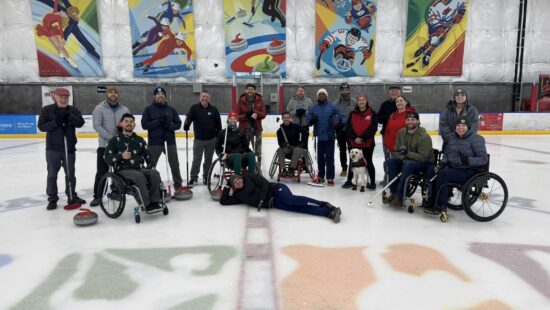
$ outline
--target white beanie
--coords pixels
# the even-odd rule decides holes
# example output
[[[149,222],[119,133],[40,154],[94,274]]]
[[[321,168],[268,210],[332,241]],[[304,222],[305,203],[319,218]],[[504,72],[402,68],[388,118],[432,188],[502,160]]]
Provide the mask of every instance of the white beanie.
[[[324,93],[328,98],[328,94],[326,90],[327,89],[321,88],[317,91],[317,96],[318,98],[319,94]]]

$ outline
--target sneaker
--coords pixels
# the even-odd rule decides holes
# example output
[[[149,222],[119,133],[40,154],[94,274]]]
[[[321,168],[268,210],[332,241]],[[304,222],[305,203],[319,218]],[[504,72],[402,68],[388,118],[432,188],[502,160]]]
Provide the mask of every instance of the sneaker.
[[[69,202],[69,204],[78,204],[82,205],[86,204],[86,201],[82,199],[77,196],[74,196]]]
[[[318,183],[319,184],[323,184],[325,182],[324,178],[319,177],[317,181]]]
[[[346,177],[347,175],[347,167],[346,169],[342,169],[341,173],[340,174],[341,177]]]
[[[375,190],[376,188],[376,184],[374,183],[368,183],[367,185],[367,189],[371,190]]]
[[[346,181],[342,186],[342,188],[347,189],[351,188],[352,186],[353,188],[353,185],[351,181]]]
[[[383,198],[383,202],[384,204],[388,204],[393,200],[394,196],[395,195],[391,194],[390,195]]]
[[[193,177],[189,180],[188,184],[190,187],[194,186],[198,184],[198,177],[196,176],[194,177]]]
[[[395,195],[393,195],[393,197],[391,201],[389,202],[390,206],[395,207],[402,207],[403,203],[402,205],[401,199]]]
[[[117,191],[112,191],[112,192],[107,194],[107,197],[112,200],[119,201],[121,200],[121,196],[119,192]]]
[[[331,213],[331,218],[332,218],[334,223],[339,223],[340,221],[341,213],[341,209],[339,208],[335,208]]]
[[[97,198],[95,198],[90,202],[90,206],[93,207],[99,206],[100,202],[101,201]]]
[[[327,185],[330,186],[334,186],[334,180],[332,179],[327,179]]]
[[[47,210],[55,210],[57,207],[57,203],[52,201],[50,202],[49,202],[47,206]]]

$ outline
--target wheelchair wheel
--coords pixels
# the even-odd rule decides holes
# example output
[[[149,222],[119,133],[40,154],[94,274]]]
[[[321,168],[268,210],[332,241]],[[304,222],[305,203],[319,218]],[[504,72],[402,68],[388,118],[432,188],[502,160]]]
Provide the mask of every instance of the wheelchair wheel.
[[[490,221],[498,217],[504,210],[507,204],[508,196],[508,189],[501,177],[493,173],[487,172],[483,172],[475,175],[467,181],[463,188],[462,197],[462,201],[465,211],[469,217],[477,221],[485,222]]]
[[[311,157],[309,152],[306,149],[305,155],[304,153],[305,167],[310,177],[310,179],[313,179],[313,169],[314,171],[313,165],[313,161]]]
[[[274,176],[278,171],[278,157],[277,152],[276,152],[272,160],[269,170],[269,176],[272,180]]]
[[[207,187],[210,194],[211,194],[218,189],[220,189],[222,185],[224,180],[225,168],[220,159],[221,158],[217,158],[212,164],[209,173],[208,172]]]
[[[420,176],[412,174],[413,175],[408,176],[406,180],[405,179],[404,193],[403,202],[405,198],[409,198],[413,196],[417,189],[421,181],[422,181]]]
[[[123,179],[116,174],[112,172],[107,172],[100,180],[98,189],[101,195],[100,204],[101,208],[107,216],[111,218],[115,218],[119,217],[122,213],[124,209],[125,205],[125,183]]]

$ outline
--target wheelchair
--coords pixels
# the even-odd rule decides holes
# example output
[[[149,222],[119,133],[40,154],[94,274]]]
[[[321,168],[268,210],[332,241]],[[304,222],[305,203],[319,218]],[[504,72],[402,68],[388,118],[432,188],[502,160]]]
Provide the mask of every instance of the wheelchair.
[[[230,177],[234,175],[234,171],[227,162],[223,161],[219,156],[212,164],[208,173],[207,182],[207,188],[210,194],[212,199],[219,200],[224,183],[225,182],[226,184]],[[243,176],[249,173],[248,170],[248,166],[242,168],[242,174]],[[256,173],[262,175],[260,167],[256,164]],[[257,161],[257,154],[256,157],[256,163]]]
[[[286,154],[285,157],[285,167],[279,167],[279,159],[278,152],[275,152],[274,156],[271,163],[269,170],[269,175],[272,180],[277,171],[277,182],[280,182],[281,179],[292,179],[297,181],[298,183],[301,182],[301,175],[304,170],[308,173],[311,180],[313,177],[313,162],[311,156],[306,148],[304,154],[298,161],[296,172],[294,175],[286,175],[282,173],[283,169],[289,169],[290,165],[290,160],[292,156],[292,153]]]
[[[447,208],[454,210],[464,210],[467,215],[475,221],[486,222],[490,221],[498,217],[504,210],[507,204],[508,198],[508,189],[503,179],[496,174],[489,171],[490,155],[489,160],[486,166],[479,171],[462,184],[456,183],[449,183],[441,185],[449,187],[452,194],[441,213],[439,218],[443,222],[448,222],[448,217]],[[426,205],[433,194],[431,190],[435,177],[431,181],[426,177],[424,172],[410,175],[405,181],[404,190],[403,204],[407,209],[409,213],[413,213],[416,207],[416,200],[412,198],[418,188],[421,188],[422,205]],[[433,151],[437,164],[441,158],[441,154],[436,150]],[[437,203],[441,188],[436,194],[433,201]]]
[[[141,221],[140,209],[147,214],[151,214],[161,212],[164,216],[168,215],[169,210],[166,204],[168,196],[167,189],[162,182],[157,186],[161,186],[161,208],[149,211],[145,207],[142,202],[143,201],[141,193],[138,187],[131,181],[112,171],[112,167],[109,172],[102,176],[100,180],[98,190],[100,191],[98,197],[101,197],[100,202],[100,207],[109,218],[117,218],[123,213],[126,203],[126,195],[133,196],[137,204],[134,208],[134,218],[136,223],[140,223]]]

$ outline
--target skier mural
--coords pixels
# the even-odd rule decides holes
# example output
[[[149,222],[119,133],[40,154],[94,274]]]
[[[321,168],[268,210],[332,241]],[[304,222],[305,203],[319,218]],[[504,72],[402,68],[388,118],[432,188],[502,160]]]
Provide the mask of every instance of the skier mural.
[[[144,0],[138,0],[129,2],[130,10],[130,20],[132,36],[132,49],[134,68],[134,76],[155,78],[162,77],[193,77],[195,73],[196,56],[195,54],[192,6],[192,0],[174,0],[166,1]]]
[[[314,76],[337,77],[374,76],[374,50],[376,29],[375,25],[377,8],[375,0],[336,0],[332,1],[316,0],[316,42],[315,51],[316,59]]]
[[[466,29],[468,0],[410,0],[408,6],[407,33],[404,60],[404,76],[414,77],[419,76],[462,76],[462,69]]]

